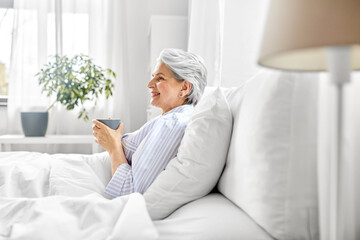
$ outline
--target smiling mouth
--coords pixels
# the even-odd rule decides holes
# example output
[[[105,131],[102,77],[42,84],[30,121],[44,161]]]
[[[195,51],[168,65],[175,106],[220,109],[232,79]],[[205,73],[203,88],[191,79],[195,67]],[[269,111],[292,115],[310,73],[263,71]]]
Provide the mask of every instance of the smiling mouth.
[[[152,97],[156,97],[157,96],[161,94],[159,93],[152,93]]]

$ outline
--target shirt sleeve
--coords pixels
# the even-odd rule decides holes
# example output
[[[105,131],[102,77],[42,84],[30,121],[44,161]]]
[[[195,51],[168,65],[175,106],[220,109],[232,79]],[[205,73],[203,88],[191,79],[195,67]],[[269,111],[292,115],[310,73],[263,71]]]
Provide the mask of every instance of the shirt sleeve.
[[[169,119],[160,119],[154,126],[138,147],[132,157],[132,165],[126,164],[121,164],[116,171],[106,188],[105,193],[112,198],[136,192],[144,193],[146,190],[165,167],[172,158],[176,156],[178,148],[183,137],[186,124],[178,121],[172,121]]]
[[[107,186],[105,190],[105,194],[111,198],[114,198],[119,196],[128,194],[134,192],[132,177],[132,170],[130,165],[126,163],[124,163],[119,166]]]

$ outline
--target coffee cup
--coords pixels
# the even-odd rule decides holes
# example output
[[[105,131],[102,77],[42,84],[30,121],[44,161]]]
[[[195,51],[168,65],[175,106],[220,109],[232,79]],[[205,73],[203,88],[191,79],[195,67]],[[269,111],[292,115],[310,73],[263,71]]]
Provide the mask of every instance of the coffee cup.
[[[104,119],[98,118],[100,119],[95,119],[100,122],[101,122],[107,126],[114,130],[118,129],[119,125],[120,125],[121,121],[120,119]]]

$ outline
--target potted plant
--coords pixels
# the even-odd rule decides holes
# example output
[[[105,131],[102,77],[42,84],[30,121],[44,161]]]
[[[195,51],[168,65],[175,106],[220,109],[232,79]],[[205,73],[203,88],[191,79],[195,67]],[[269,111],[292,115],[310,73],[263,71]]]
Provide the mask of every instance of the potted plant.
[[[42,88],[42,92],[46,94],[48,97],[55,96],[55,99],[45,112],[21,112],[22,125],[25,136],[44,136],[47,128],[48,112],[57,102],[65,106],[67,110],[71,110],[78,106],[82,107],[77,117],[86,121],[89,120],[88,111],[85,104],[89,102],[95,106],[99,98],[104,94],[107,100],[113,94],[112,90],[114,86],[112,79],[116,79],[116,74],[110,69],[104,69],[94,63],[92,59],[85,55],[81,54],[72,57],[55,55],[51,57],[49,63],[45,64],[43,68],[36,74],[39,83]]]

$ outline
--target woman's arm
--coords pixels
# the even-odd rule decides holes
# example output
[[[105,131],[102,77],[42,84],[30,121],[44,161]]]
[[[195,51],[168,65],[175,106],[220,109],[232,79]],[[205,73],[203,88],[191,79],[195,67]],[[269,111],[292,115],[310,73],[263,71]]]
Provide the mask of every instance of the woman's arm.
[[[124,152],[121,138],[121,134],[123,130],[123,124],[122,122],[117,130],[113,130],[109,128],[104,124],[96,120],[93,120],[93,134],[95,138],[95,142],[101,145],[109,154],[111,163],[112,177],[105,190],[105,192],[109,197],[114,198],[119,196],[128,194],[135,191],[133,189],[132,170],[130,165],[129,165]]]

